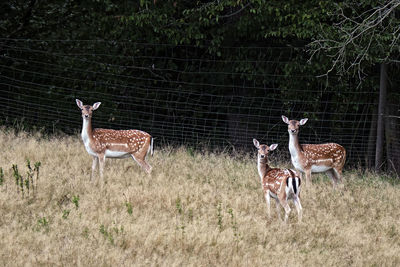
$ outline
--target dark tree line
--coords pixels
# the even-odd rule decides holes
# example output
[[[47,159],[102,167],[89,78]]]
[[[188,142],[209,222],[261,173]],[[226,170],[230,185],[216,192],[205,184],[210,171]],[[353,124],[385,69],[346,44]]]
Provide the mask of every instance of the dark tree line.
[[[69,120],[75,115],[69,103],[77,96],[91,100],[101,97],[119,96],[107,102],[107,110],[99,113],[99,121],[104,122],[104,127],[111,123],[135,125],[153,130],[159,137],[172,130],[174,142],[214,139],[215,145],[227,142],[235,147],[248,145],[249,135],[269,131],[270,123],[266,118],[279,117],[283,110],[289,116],[307,116],[318,122],[321,142],[341,135],[340,141],[350,144],[355,160],[374,166],[374,150],[379,89],[379,67],[381,63],[388,63],[388,90],[385,125],[386,167],[400,171],[399,117],[399,29],[400,15],[398,9],[399,1],[301,1],[263,1],[259,0],[239,1],[109,1],[15,1],[0,4],[0,66],[3,98],[16,100],[4,105],[2,122],[11,124],[10,117],[27,116],[28,105],[21,114],[12,113],[21,98],[35,106],[35,111],[25,123],[70,132],[78,127]],[[42,99],[57,107],[60,119],[55,123]],[[368,136],[363,145],[356,141],[357,135]],[[134,110],[138,116],[124,116],[126,110]],[[305,130],[304,136],[311,141],[313,132]],[[276,139],[286,142],[285,136],[276,135]]]

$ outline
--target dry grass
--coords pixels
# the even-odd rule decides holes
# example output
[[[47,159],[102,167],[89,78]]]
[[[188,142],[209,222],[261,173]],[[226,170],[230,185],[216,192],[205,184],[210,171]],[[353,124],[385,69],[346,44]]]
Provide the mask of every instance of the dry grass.
[[[266,208],[257,174],[255,157],[238,159],[227,154],[193,153],[183,148],[158,150],[149,161],[153,168],[152,176],[148,176],[131,160],[107,160],[105,172],[107,183],[103,190],[94,182],[90,182],[91,157],[87,154],[78,136],[53,139],[49,140],[25,134],[16,135],[2,131],[0,135],[1,156],[0,165],[5,170],[5,182],[0,187],[1,206],[0,227],[0,261],[5,265],[21,265],[138,266],[259,266],[263,265],[314,266],[400,266],[399,220],[400,216],[400,186],[392,184],[371,174],[362,174],[356,171],[345,171],[344,189],[333,191],[330,182],[323,176],[314,175],[316,182],[312,188],[302,188],[303,222],[298,224],[294,206],[287,226],[278,220],[274,207],[271,220],[267,219]],[[21,174],[26,173],[25,158],[42,163],[36,196],[23,197],[17,192],[11,169],[12,164],[18,164]]]

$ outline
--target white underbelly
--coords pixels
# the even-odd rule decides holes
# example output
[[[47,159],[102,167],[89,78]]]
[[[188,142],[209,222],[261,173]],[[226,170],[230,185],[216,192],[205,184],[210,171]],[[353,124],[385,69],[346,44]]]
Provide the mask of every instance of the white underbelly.
[[[105,152],[105,156],[108,158],[125,158],[130,157],[130,154],[126,152],[121,151],[117,151],[107,150]]]
[[[311,172],[315,172],[316,173],[320,172],[324,172],[332,168],[327,166],[321,165],[312,165],[311,170]]]
[[[315,173],[324,172],[332,168],[332,167],[327,166],[323,165],[312,165],[311,170],[311,172]],[[298,170],[301,170],[299,171],[304,172],[304,170],[298,159],[295,157],[293,157],[291,158],[293,166]]]

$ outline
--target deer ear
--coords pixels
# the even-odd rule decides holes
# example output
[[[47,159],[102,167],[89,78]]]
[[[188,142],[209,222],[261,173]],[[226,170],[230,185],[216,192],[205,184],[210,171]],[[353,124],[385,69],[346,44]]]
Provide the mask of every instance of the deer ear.
[[[76,99],[76,103],[78,107],[82,109],[83,108],[83,104],[82,101],[81,101],[78,99]]]
[[[255,139],[253,139],[253,143],[256,148],[258,149],[259,147],[259,142]]]
[[[275,150],[278,146],[278,144],[273,144],[269,146],[269,150],[271,151]]]
[[[281,116],[283,121],[287,124],[289,124],[289,119],[285,116],[283,115]]]
[[[300,120],[300,125],[304,125],[308,120],[308,118],[305,118]]]
[[[93,104],[93,110],[95,110],[100,106],[101,102],[97,102]]]

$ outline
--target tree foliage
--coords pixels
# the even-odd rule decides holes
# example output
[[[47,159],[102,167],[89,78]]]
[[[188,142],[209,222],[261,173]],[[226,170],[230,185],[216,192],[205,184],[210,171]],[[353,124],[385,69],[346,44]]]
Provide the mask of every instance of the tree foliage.
[[[385,1],[347,1],[336,3],[331,14],[332,20],[336,22],[332,26],[332,30],[325,32],[323,29],[319,34],[315,36],[314,41],[310,43],[310,49],[312,54],[319,53],[326,53],[328,57],[332,59],[331,67],[326,71],[328,73],[336,69],[342,74],[350,73],[352,75],[358,75],[361,80],[363,73],[368,67],[377,63],[399,63],[400,41],[400,0],[387,0]]]
[[[209,106],[186,110],[184,115],[165,103],[170,96],[163,92],[167,90],[187,92],[197,96],[199,92],[217,95],[253,96],[260,98],[243,106],[263,105],[266,97],[277,99],[287,112],[297,114],[313,111],[316,120],[323,112],[327,129],[336,127],[338,131],[346,132],[345,121],[356,114],[363,117],[366,122],[373,112],[374,94],[358,95],[351,92],[365,90],[376,92],[378,87],[377,64],[384,62],[397,62],[399,54],[399,0],[338,1],[224,0],[207,1],[167,0],[114,1],[110,0],[64,1],[11,0],[0,4],[0,31],[1,73],[8,84],[17,83],[13,79],[35,83],[29,87],[36,90],[37,97],[45,95],[48,100],[61,105],[60,98],[74,99],[76,90],[85,89],[80,92],[81,99],[90,98],[92,92],[99,94],[118,94],[133,99],[129,104],[112,101],[112,112],[104,113],[99,112],[100,119],[109,122],[120,120],[135,125],[138,121],[123,114],[123,110],[132,109],[138,104],[146,103],[145,108],[155,106],[151,99],[158,98],[156,113],[169,115],[171,125],[176,117],[185,118],[205,117],[202,108],[215,111],[214,123],[210,121],[208,127],[213,128],[215,121],[227,121],[240,120],[241,106],[228,109],[226,103],[216,102],[211,96],[198,101],[209,102]],[[296,99],[306,104],[300,108],[286,99]],[[390,67],[390,76],[395,77],[400,69],[396,67]],[[176,93],[176,106],[185,101]],[[34,96],[29,95],[25,101],[35,102]],[[309,94],[310,88],[318,90],[319,94]],[[328,103],[346,103],[338,108]],[[195,120],[188,123],[187,128],[196,126]],[[150,91],[138,91],[131,88],[148,88]],[[368,104],[363,106],[352,104],[360,101]],[[395,88],[398,82],[393,82],[390,88]],[[12,92],[24,92],[22,87]],[[348,114],[348,119],[337,114]],[[394,101],[400,96],[396,95],[390,99]],[[236,123],[226,127],[236,128]],[[54,123],[50,123],[46,127],[54,127]],[[68,117],[74,116],[68,111]]]

